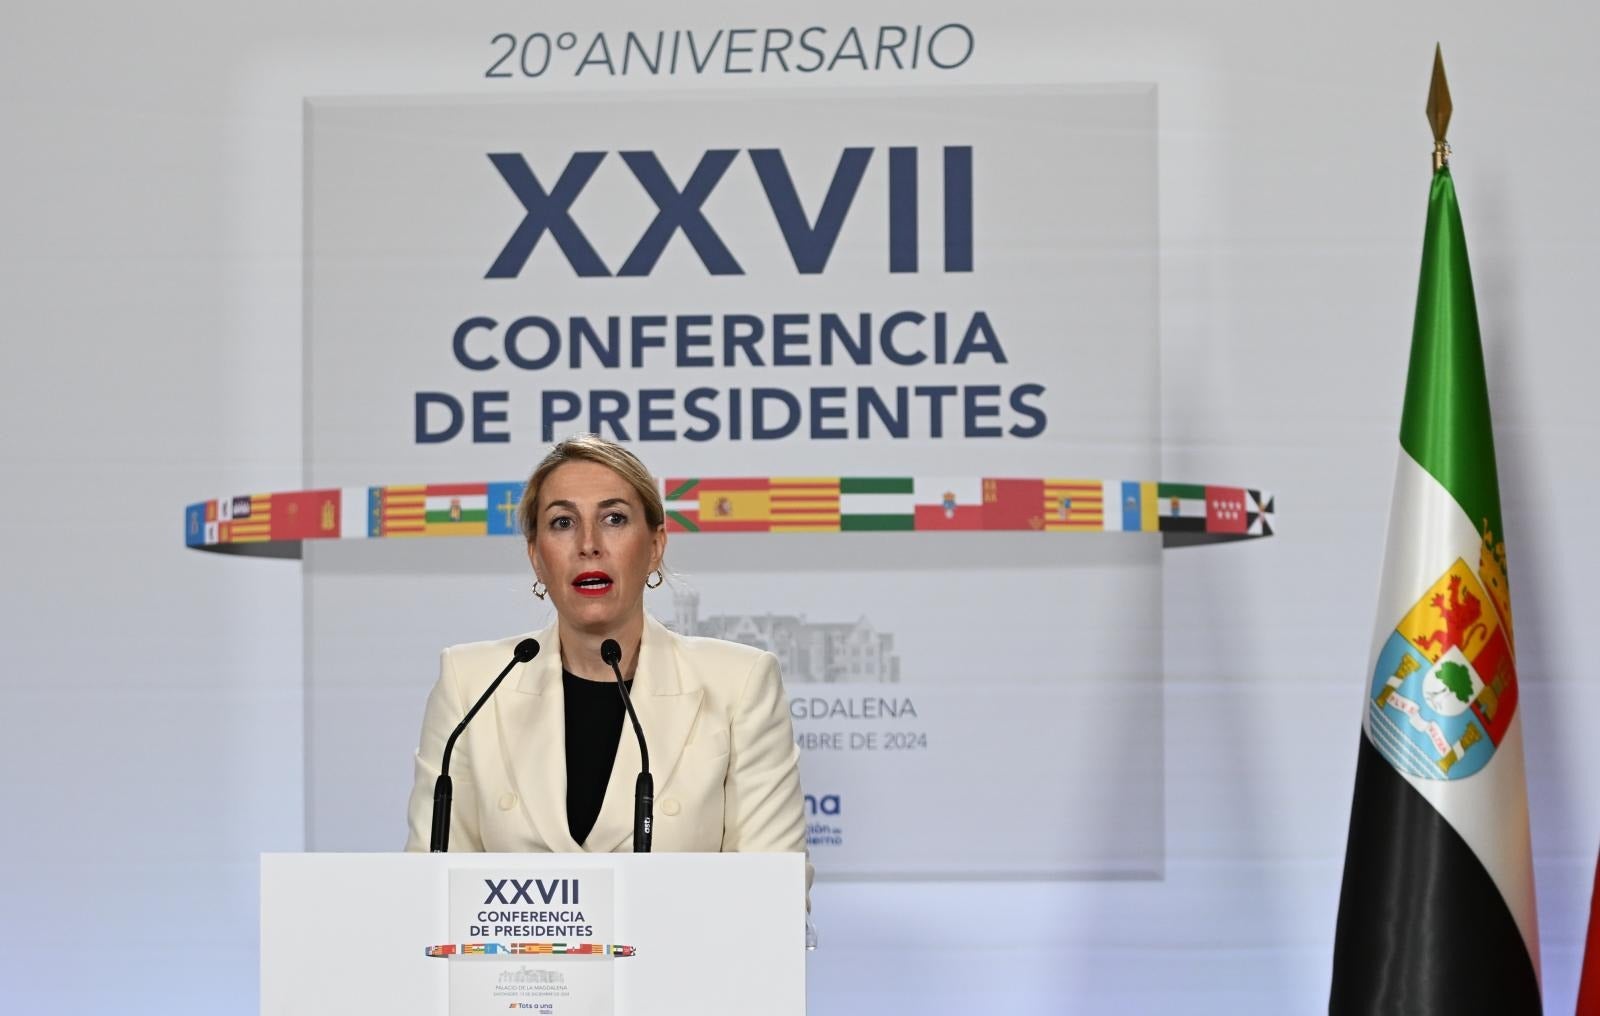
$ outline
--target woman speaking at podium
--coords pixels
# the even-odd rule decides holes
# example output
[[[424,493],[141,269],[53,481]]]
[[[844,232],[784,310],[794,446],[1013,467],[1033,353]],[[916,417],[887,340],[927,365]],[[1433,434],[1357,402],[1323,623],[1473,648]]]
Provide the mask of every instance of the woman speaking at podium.
[[[410,800],[408,849],[507,852],[611,852],[633,850],[641,821],[646,843],[664,851],[803,851],[804,822],[796,746],[776,660],[770,653],[727,641],[675,635],[644,612],[644,590],[659,585],[666,536],[661,495],[645,466],[625,447],[591,435],[558,442],[530,475],[518,512],[535,578],[533,595],[554,605],[556,622],[531,636],[540,647],[531,661],[512,663],[532,651],[524,636],[451,647],[442,653],[440,676],[427,701]],[[643,760],[635,733],[642,734],[654,786],[653,823],[636,817],[635,781]],[[451,736],[504,668],[506,676],[450,746],[449,780],[438,780]],[[638,727],[631,731],[617,675],[626,682]],[[436,785],[443,783],[447,800],[435,827]]]

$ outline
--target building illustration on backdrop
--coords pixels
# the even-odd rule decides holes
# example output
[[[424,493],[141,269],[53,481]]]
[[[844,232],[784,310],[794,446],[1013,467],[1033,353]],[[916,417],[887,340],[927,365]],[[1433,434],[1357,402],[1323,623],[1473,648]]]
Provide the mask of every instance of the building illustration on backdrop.
[[[900,678],[898,656],[893,653],[893,634],[878,632],[865,616],[853,622],[811,622],[803,615],[765,613],[761,614],[699,616],[699,593],[679,588],[674,591],[675,616],[672,628],[681,635],[706,636],[734,641],[772,652],[778,659],[785,682],[846,683],[897,683]]]

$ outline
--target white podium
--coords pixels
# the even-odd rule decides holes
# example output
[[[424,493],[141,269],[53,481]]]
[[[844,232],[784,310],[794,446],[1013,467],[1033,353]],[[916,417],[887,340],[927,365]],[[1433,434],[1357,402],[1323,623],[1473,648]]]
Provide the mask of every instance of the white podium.
[[[623,958],[572,957],[570,963],[611,963],[615,1016],[803,1016],[805,1009],[805,874],[802,854],[264,854],[261,859],[260,1005],[262,1016],[339,1016],[367,1012],[398,1016],[451,1016],[451,963],[506,959],[505,950],[549,950],[552,937],[576,943],[572,925],[487,924],[465,935],[460,922],[487,914],[508,920],[571,918],[592,900],[608,916],[603,946],[622,944]],[[546,1010],[546,1005],[514,1004],[500,1008]],[[581,898],[577,883],[598,885]],[[429,957],[446,945],[452,958]],[[570,890],[578,905],[562,897]]]

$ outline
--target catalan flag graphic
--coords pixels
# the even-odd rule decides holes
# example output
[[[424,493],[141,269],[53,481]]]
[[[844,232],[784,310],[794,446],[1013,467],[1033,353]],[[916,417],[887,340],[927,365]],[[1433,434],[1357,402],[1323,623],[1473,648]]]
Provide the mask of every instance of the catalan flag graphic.
[[[840,530],[841,500],[840,479],[835,478],[774,478],[770,480],[770,532],[836,532]]]
[[[1042,510],[1043,528],[1047,531],[1089,531],[1102,530],[1104,523],[1104,491],[1101,481],[1084,479],[1046,479],[1043,484],[1043,499]]]

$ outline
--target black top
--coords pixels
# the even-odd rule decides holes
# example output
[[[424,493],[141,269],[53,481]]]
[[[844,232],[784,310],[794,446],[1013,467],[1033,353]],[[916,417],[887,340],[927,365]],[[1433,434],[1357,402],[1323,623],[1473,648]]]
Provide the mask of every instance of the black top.
[[[626,713],[621,694],[614,681],[597,682],[585,679],[563,670],[567,791],[566,803],[570,835],[582,845],[597,820],[614,763]]]

